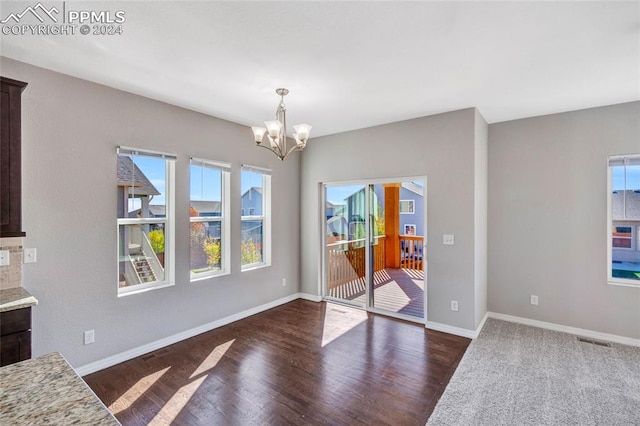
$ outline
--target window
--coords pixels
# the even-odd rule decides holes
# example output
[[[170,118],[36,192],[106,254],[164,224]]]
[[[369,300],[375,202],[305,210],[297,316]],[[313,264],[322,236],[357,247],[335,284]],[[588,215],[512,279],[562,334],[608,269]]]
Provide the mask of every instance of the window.
[[[414,214],[414,210],[415,206],[414,200],[400,200],[400,204],[399,208],[400,210],[400,214]]]
[[[171,155],[122,147],[117,148],[117,198],[118,252],[118,296],[174,285],[174,197],[173,192],[175,168],[175,156]]]
[[[231,169],[229,164],[200,159],[192,158],[190,164],[190,277],[192,281],[230,273],[229,236],[229,227],[227,223],[229,215],[229,190]]]
[[[614,226],[612,232],[612,247],[615,248],[632,249],[632,226]]]
[[[241,263],[242,271],[270,265],[270,192],[271,170],[251,166],[243,165],[241,177]],[[245,211],[248,215],[244,215]]]
[[[408,235],[415,236],[416,234],[416,225],[414,224],[408,224],[404,225],[404,235]]]
[[[628,285],[640,286],[640,154],[609,157],[608,163],[609,167],[608,226],[610,234],[608,238],[608,277],[610,283]]]

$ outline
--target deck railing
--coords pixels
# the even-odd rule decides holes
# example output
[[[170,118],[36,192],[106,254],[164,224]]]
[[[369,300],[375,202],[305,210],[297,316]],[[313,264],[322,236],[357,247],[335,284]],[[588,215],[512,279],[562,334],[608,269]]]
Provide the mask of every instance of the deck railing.
[[[366,274],[366,239],[357,239],[359,240],[343,241],[327,244],[327,284],[329,290],[346,283],[363,278]],[[400,268],[423,271],[424,244],[424,236],[400,235]],[[385,269],[386,236],[377,236],[373,248],[374,272]]]
[[[424,237],[422,236],[400,235],[401,263],[401,268],[416,270],[423,270],[424,242]]]
[[[359,239],[357,240],[335,242],[327,245],[327,281],[329,290],[345,283],[365,277],[366,273],[366,239]],[[384,269],[385,253],[385,236],[374,237],[375,241],[373,249],[374,272]]]

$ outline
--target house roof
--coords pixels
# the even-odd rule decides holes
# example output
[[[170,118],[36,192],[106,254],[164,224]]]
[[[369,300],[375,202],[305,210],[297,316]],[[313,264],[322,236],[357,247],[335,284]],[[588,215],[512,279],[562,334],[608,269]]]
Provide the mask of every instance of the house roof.
[[[640,220],[640,190],[626,190],[624,191],[614,191],[612,194],[612,216],[613,220]]]
[[[199,215],[210,213],[221,213],[221,201],[191,201],[191,206],[197,211]]]
[[[413,182],[402,182],[402,187],[420,196],[424,196],[424,187]]]
[[[150,217],[166,217],[166,206],[164,205],[150,205],[148,206],[150,215]],[[137,209],[129,212],[129,217],[134,218],[134,217],[138,217],[141,213],[141,209],[139,208]]]
[[[149,205],[149,210],[151,214],[155,217],[162,217],[166,216],[166,206],[164,205]]]
[[[129,194],[133,194],[141,196],[156,195],[160,195],[160,193],[133,161],[129,156],[117,155],[117,185],[119,186],[128,187]]]
[[[242,198],[243,197],[252,190],[253,190],[259,193],[260,194],[262,194],[262,188],[260,187],[252,187],[250,188],[242,194]]]

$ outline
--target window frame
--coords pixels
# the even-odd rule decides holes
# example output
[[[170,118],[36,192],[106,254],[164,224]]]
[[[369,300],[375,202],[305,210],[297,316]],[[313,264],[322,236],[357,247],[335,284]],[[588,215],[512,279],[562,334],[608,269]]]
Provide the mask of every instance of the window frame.
[[[401,214],[407,215],[410,214],[415,214],[415,200],[409,199],[400,199],[398,206],[400,215]],[[403,212],[401,207],[403,202],[408,202],[410,206],[410,211],[404,212]]]
[[[256,173],[262,173],[262,215],[241,215],[240,220],[241,224],[240,229],[240,251],[242,242],[242,222],[249,220],[262,220],[262,261],[243,265],[240,258],[241,268],[241,272],[253,270],[271,266],[271,173],[271,169],[255,166],[243,164],[241,167],[241,183],[240,188],[242,188],[242,172],[246,171]],[[242,207],[242,190],[240,196],[240,204]],[[249,187],[249,196],[251,200],[251,192]],[[244,213],[243,209],[241,206],[241,213]]]
[[[116,151],[116,161],[118,156],[143,156],[155,158],[162,158],[165,162],[165,218],[117,218],[116,229],[116,274],[118,278],[116,285],[118,297],[128,296],[175,285],[175,195],[174,191],[175,185],[175,164],[177,159],[176,155],[167,153],[123,146],[117,146]],[[162,223],[164,227],[165,250],[164,255],[164,280],[142,283],[129,287],[119,287],[120,263],[120,226],[153,224]]]
[[[189,216],[189,228],[194,223],[220,222],[221,230],[221,257],[220,270],[216,271],[210,271],[196,274],[192,272],[190,264],[189,271],[190,282],[196,282],[231,274],[230,232],[230,194],[231,164],[223,162],[199,158],[191,157],[189,164],[190,177],[191,175],[191,166],[199,164],[203,167],[207,166],[213,169],[218,169],[221,173],[221,216],[201,217],[200,216],[194,217]],[[191,190],[191,186],[189,189],[189,207],[191,207]]]
[[[613,167],[621,165],[614,163],[622,161],[624,165],[630,159],[636,161],[640,161],[640,153],[636,154],[618,155],[609,156],[607,159],[607,250],[607,280],[608,284],[613,285],[640,288],[640,280],[613,277],[613,231],[614,227],[613,212]],[[617,247],[614,250],[621,250],[629,252],[640,252],[640,224],[631,224],[629,225],[619,225],[621,226],[630,227],[632,232],[631,241],[631,248]]]

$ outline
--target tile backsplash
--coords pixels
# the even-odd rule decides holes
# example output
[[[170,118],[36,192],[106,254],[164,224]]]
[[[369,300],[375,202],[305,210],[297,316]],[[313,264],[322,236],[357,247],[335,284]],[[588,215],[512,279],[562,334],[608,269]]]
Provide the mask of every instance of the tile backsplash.
[[[10,264],[7,266],[0,266],[0,289],[21,287],[23,283],[23,238],[19,237],[15,237],[13,238],[0,238],[0,250],[8,250],[10,253]]]

